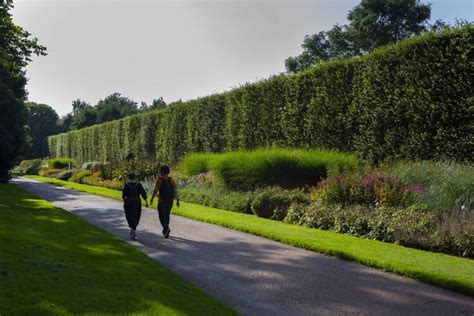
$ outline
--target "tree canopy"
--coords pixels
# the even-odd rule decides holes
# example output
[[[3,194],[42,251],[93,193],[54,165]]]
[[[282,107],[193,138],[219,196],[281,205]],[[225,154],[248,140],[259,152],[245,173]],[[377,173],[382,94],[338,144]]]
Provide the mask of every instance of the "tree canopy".
[[[29,128],[29,133],[32,142],[26,156],[30,158],[44,157],[48,155],[48,149],[47,136],[55,134],[59,131],[59,117],[55,110],[51,107],[49,105],[32,102],[27,102],[26,104],[28,112],[27,124]]]
[[[26,128],[25,128],[27,113],[24,103],[27,97],[27,93],[25,88],[27,80],[24,69],[31,60],[31,55],[45,55],[46,47],[39,45],[37,38],[32,38],[30,34],[19,26],[14,24],[10,11],[13,7],[11,0],[0,1],[0,114],[0,181],[7,181],[9,177],[8,170],[15,165],[26,147]]]
[[[426,22],[430,19],[431,11],[431,4],[424,4],[417,0],[363,0],[349,12],[347,18],[349,23],[345,25],[335,24],[332,29],[305,36],[302,46],[304,52],[298,56],[286,58],[285,63],[287,72],[294,73],[307,68],[321,61],[342,58],[364,54],[378,47],[397,42],[408,37],[419,34],[424,31],[430,29],[436,30],[448,26],[443,21],[437,21],[431,26]]]

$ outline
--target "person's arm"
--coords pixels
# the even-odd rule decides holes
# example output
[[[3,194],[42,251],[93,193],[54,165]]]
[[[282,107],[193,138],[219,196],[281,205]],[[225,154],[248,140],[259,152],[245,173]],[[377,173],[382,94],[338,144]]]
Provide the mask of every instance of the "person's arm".
[[[155,187],[150,200],[150,204],[153,204],[154,199],[157,194],[159,191],[159,178],[156,182]]]
[[[172,182],[173,180],[173,185],[175,193],[176,204],[178,208],[179,206],[180,208],[180,202],[178,192],[177,185],[175,181],[173,179]]]
[[[139,183],[139,192],[142,198],[144,199],[146,207],[148,207],[148,203],[147,196],[146,192],[141,183]]]
[[[122,191],[122,198],[123,202],[125,202],[128,195],[128,192],[126,192],[127,190],[127,186],[125,185]]]

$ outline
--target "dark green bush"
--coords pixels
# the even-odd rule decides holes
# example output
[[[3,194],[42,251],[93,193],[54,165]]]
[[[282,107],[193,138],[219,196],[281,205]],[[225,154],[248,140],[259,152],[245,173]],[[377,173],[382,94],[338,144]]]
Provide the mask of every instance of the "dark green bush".
[[[179,191],[180,198],[185,201],[217,208],[250,214],[251,213],[250,206],[252,195],[250,192],[243,192],[231,191],[219,186],[203,186],[201,187],[188,187],[180,188]]]
[[[68,158],[56,158],[48,160],[48,164],[50,168],[61,169],[71,167],[73,167],[75,163],[74,159]]]
[[[294,203],[301,204],[305,204],[309,203],[309,196],[300,189],[292,190],[287,190],[277,187],[270,187],[256,193],[251,205],[251,208],[255,215],[265,218],[272,218],[278,220],[282,220],[286,215],[288,208]]]
[[[26,174],[37,175],[38,175],[39,171],[45,163],[45,161],[40,159],[33,159],[31,160],[24,160],[20,163],[19,170]]]
[[[228,150],[244,150],[274,146],[298,148],[325,148],[355,152],[370,161],[405,158],[412,159],[446,158],[471,161],[474,144],[472,140],[473,66],[471,61],[474,27],[469,25],[463,28],[438,34],[427,34],[379,49],[360,58],[322,63],[317,66],[292,76],[278,76],[252,84],[248,84],[228,92],[172,105],[165,109],[132,116],[119,120],[49,137],[49,146],[52,157],[70,156],[81,162],[93,160],[111,162],[123,160],[131,151],[137,159],[157,159],[161,161],[175,161],[192,152],[222,152]]]
[[[93,161],[89,161],[91,162],[87,162],[83,163],[81,169],[87,170],[91,170],[93,173],[98,172],[103,172],[104,168],[104,164],[101,162]]]
[[[74,174],[80,171],[81,170],[72,169],[70,170],[65,170],[57,174],[56,177],[57,179],[65,181],[69,180],[73,175]]]
[[[83,183],[83,178],[92,175],[92,172],[89,170],[82,170],[73,174],[72,175],[68,180],[69,181],[79,183]]]

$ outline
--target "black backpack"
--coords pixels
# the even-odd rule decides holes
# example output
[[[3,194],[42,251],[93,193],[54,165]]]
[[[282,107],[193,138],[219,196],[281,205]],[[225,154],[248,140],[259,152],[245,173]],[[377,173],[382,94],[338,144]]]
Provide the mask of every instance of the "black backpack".
[[[160,199],[165,200],[173,200],[175,196],[175,190],[171,182],[171,178],[166,179],[166,180],[162,178],[162,183],[159,192]]]
[[[139,198],[139,193],[137,189],[138,183],[135,183],[133,186],[131,183],[127,183],[127,185],[129,188],[129,193],[127,199],[128,200],[138,200]]]

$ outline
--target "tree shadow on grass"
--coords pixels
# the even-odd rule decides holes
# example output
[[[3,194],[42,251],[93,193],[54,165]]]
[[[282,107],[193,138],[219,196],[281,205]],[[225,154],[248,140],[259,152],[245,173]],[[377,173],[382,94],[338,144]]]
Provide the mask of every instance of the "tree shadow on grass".
[[[22,193],[17,193],[15,207],[0,207],[1,219],[0,243],[2,251],[0,281],[3,285],[0,289],[0,313],[40,314],[63,313],[111,313],[115,314],[146,313],[162,314],[175,313],[189,315],[202,314],[229,313],[225,306],[213,299],[141,253],[135,248],[125,244],[114,237],[57,208],[51,208],[42,201],[33,199]]]

